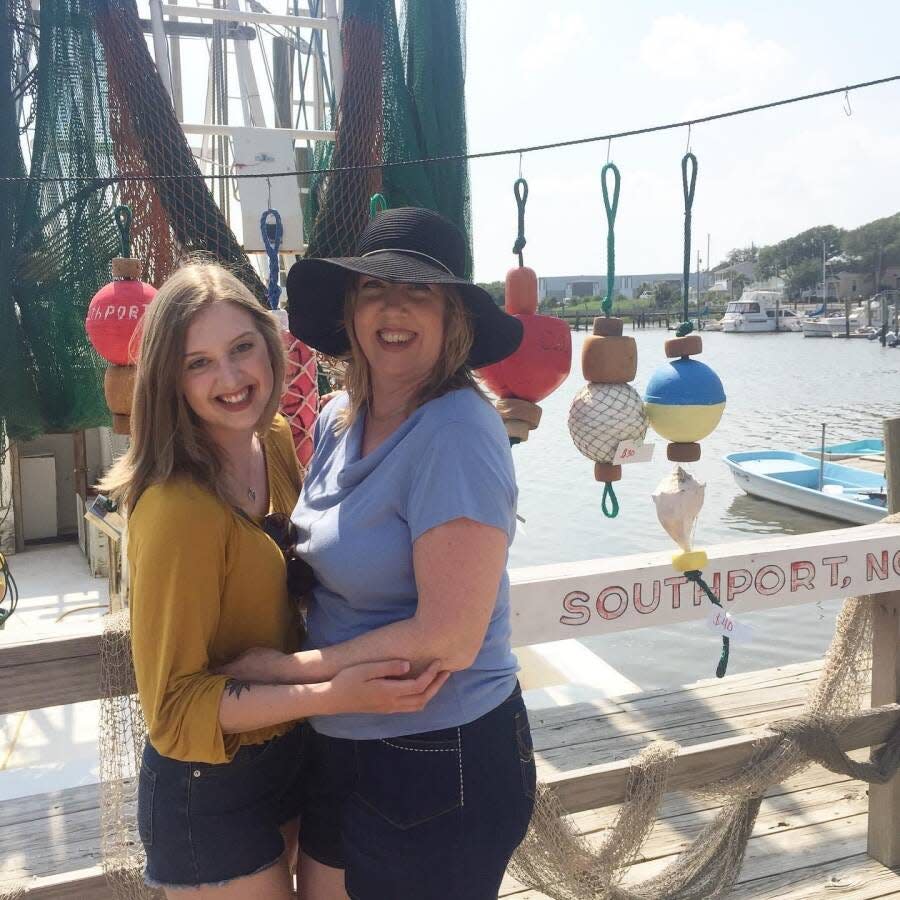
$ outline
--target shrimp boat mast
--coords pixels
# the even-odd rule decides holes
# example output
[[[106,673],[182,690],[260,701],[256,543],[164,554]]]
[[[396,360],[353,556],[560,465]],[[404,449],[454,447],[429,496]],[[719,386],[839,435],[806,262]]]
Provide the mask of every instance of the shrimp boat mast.
[[[222,0],[214,6],[197,2],[173,4],[150,0],[147,27],[158,72],[203,175],[237,174],[236,180],[216,179],[208,182],[222,214],[262,274],[266,266],[260,216],[268,208],[278,209],[283,225],[282,254],[301,254],[307,249],[303,207],[309,188],[309,177],[240,178],[241,173],[256,176],[312,169],[317,148],[335,139],[333,125],[343,83],[339,0],[311,0],[305,8],[286,0],[284,12],[273,12],[254,0]]]

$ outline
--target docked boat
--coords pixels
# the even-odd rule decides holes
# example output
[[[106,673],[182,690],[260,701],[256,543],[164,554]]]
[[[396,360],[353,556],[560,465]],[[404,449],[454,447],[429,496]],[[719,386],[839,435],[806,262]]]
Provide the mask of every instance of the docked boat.
[[[822,462],[810,456],[795,452],[778,450],[761,450],[728,454],[724,459],[740,488],[750,495],[816,514],[855,524],[867,524],[879,521],[886,513],[886,481],[882,475],[830,462]]]
[[[846,314],[828,315],[827,309],[822,309],[802,319],[801,324],[804,337],[842,337],[846,335],[849,321],[849,331],[851,335],[873,337],[878,336],[878,325],[886,315],[889,322],[894,318],[894,309],[890,305],[883,311],[881,300],[874,299],[850,309],[849,318]]]
[[[801,319],[793,310],[779,307],[783,298],[781,292],[770,290],[751,290],[744,292],[739,300],[728,303],[725,314],[720,321],[722,331],[732,333],[749,333],[772,332],[777,330],[790,331],[800,331]]]
[[[884,443],[882,439],[871,438],[842,443],[827,445],[823,448],[814,448],[804,451],[807,455],[818,458],[824,453],[824,459],[832,461],[836,461],[859,457],[876,456],[884,456]]]
[[[802,319],[801,326],[804,337],[822,337],[829,338],[845,334],[849,326],[850,333],[856,333],[865,324],[866,316],[866,309],[861,306],[851,310],[849,317],[845,315],[828,316],[826,315]]]

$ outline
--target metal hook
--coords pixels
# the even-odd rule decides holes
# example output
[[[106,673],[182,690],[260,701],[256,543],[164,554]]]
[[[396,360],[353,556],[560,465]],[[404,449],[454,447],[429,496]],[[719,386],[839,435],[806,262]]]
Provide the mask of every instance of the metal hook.
[[[611,147],[612,137],[608,141],[607,158],[606,162],[608,165],[610,161]]]
[[[272,208],[272,202],[271,197],[272,191],[271,180],[267,175],[266,179],[267,185],[267,208],[270,209]]]
[[[688,131],[686,147],[685,154],[690,153],[691,149],[691,126],[689,123],[688,127]]]
[[[518,179],[522,179],[523,175],[522,176],[523,168],[523,154],[521,151],[519,154]]]
[[[844,98],[844,112],[848,117],[852,116],[852,108],[850,102],[849,91],[845,89]]]

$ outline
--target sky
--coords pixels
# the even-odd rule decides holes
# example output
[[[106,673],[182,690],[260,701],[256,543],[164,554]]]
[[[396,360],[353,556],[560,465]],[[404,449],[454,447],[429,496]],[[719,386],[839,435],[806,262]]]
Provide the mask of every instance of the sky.
[[[685,119],[900,73],[900,4],[894,0],[860,0],[852,5],[831,0],[716,2],[562,0],[554,4],[523,0],[469,0],[467,30],[467,103],[469,151],[475,152],[589,136]],[[694,266],[699,248],[705,268],[708,233],[713,266],[732,248],[773,243],[820,223],[850,228],[900,210],[900,88],[899,82],[850,93],[850,117],[841,95],[693,127],[690,145],[699,162],[694,208]],[[606,222],[599,178],[609,150],[605,143],[525,154],[521,168],[530,190],[526,214],[526,263],[542,275],[604,274],[606,270]],[[616,226],[616,272],[621,275],[680,271],[682,258],[683,204],[680,163],[688,140],[687,128],[612,142],[609,153],[623,176]],[[476,279],[499,280],[517,260],[510,251],[516,236],[516,209],[512,186],[519,172],[518,155],[470,163]]]

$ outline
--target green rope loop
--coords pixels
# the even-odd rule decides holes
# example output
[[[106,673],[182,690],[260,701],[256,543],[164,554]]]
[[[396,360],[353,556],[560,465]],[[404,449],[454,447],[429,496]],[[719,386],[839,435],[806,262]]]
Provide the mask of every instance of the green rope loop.
[[[686,577],[689,581],[698,585],[704,592],[712,604],[722,609],[724,609],[720,601],[715,595],[703,579],[701,570],[692,570],[684,573]],[[726,673],[730,655],[730,640],[727,636],[722,636],[722,649],[719,661],[716,670],[716,677],[720,678],[724,677]]]
[[[520,267],[524,266],[523,251],[526,244],[524,229],[525,206],[527,201],[529,191],[527,182],[524,178],[520,177],[514,182],[514,195],[516,200],[518,212],[518,234],[512,249],[513,253],[518,255],[519,263]]]
[[[619,504],[613,486],[611,482],[605,483],[602,499],[602,511],[607,518],[616,518],[619,512]]]
[[[126,205],[119,205],[114,210],[113,214],[116,226],[119,234],[121,251],[121,256],[127,258],[131,256],[130,230],[132,221],[132,210]]]
[[[696,156],[688,151],[683,157],[681,163],[685,213],[684,232],[684,247],[682,289],[683,293],[683,322],[675,333],[679,336],[685,336],[693,330],[689,312],[689,291],[691,240],[691,227],[692,211],[697,175],[698,164]],[[688,167],[690,163],[691,169],[690,177],[688,173]]]
[[[370,199],[370,218],[374,218],[377,214],[386,210],[387,208],[387,201],[383,194],[379,193],[374,193]]]
[[[613,305],[613,296],[615,276],[615,234],[614,230],[620,191],[621,177],[618,168],[612,163],[608,163],[601,169],[601,176],[603,199],[608,224],[607,245],[607,290],[606,295],[600,307],[608,318]],[[610,202],[607,178],[607,173],[612,173],[614,182],[613,196],[612,203]]]

